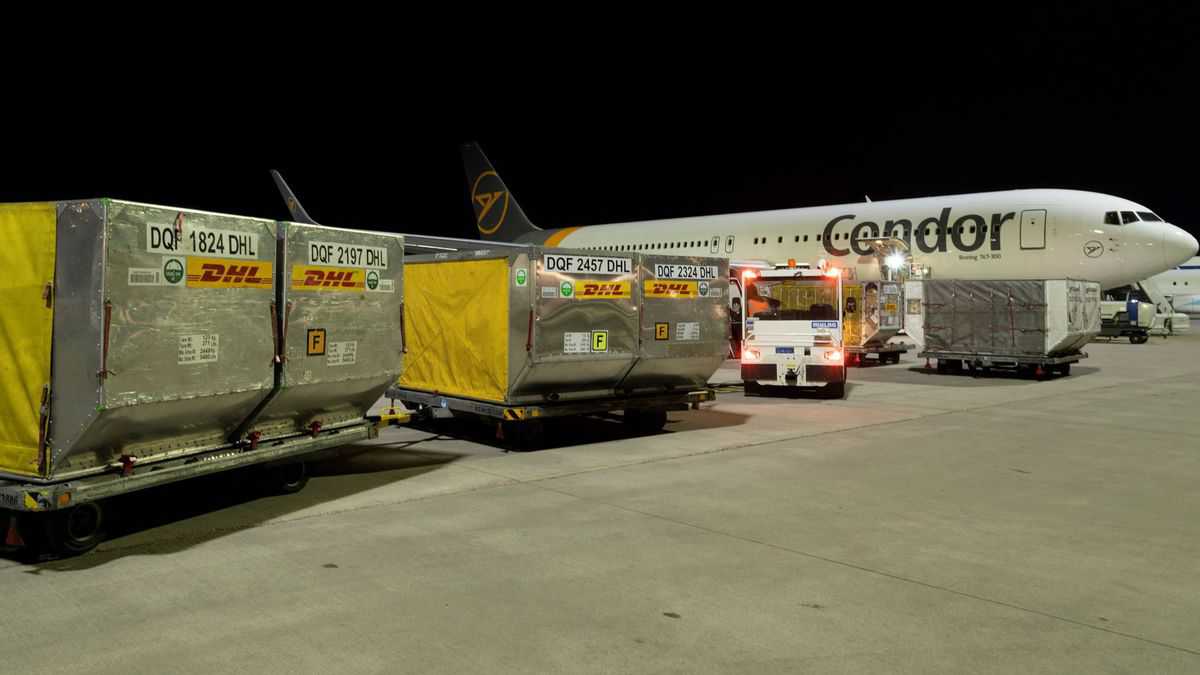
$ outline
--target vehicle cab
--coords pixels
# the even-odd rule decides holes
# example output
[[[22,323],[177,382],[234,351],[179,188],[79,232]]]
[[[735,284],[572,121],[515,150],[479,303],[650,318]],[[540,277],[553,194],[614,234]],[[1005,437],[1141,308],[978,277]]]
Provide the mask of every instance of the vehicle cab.
[[[841,398],[844,394],[846,375],[843,347],[843,315],[842,280],[839,268],[829,270],[784,268],[771,270],[749,270],[742,273],[743,305],[742,324],[741,375],[748,393],[763,392],[765,387],[792,388],[811,388],[832,397]]]

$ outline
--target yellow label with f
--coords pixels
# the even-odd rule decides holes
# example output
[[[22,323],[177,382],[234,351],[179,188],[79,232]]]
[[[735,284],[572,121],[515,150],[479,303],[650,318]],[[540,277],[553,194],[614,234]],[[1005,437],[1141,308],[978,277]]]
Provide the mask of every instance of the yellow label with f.
[[[366,272],[362,269],[332,267],[305,265],[293,265],[290,286],[293,291],[325,291],[364,292],[366,287],[365,280]]]
[[[187,256],[186,286],[192,288],[256,288],[269,289],[273,288],[273,266],[271,262],[234,260],[223,258],[208,258]]]
[[[618,299],[631,297],[631,282],[624,281],[578,280],[574,284],[574,295],[576,299]]]
[[[699,283],[695,281],[665,280],[644,280],[644,295],[648,298],[699,298]]]

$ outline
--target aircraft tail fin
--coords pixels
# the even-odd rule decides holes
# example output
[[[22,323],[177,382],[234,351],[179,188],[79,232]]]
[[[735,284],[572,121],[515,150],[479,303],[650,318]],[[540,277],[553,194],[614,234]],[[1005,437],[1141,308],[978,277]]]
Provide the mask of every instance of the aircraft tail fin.
[[[491,164],[477,143],[468,143],[461,146],[462,158],[470,191],[470,198],[480,236],[484,240],[516,241],[520,236],[540,230],[527,217]]]
[[[270,172],[277,187],[286,204],[293,221],[308,224],[318,224],[304,209],[280,173],[275,170],[271,170]]]

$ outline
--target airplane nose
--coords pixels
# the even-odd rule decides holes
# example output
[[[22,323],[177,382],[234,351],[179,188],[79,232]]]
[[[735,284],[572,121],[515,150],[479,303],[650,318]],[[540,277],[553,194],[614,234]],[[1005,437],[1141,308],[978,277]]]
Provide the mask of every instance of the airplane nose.
[[[1168,267],[1175,267],[1195,256],[1200,252],[1200,245],[1195,237],[1186,231],[1176,226],[1167,224],[1163,236],[1163,246],[1164,264]]]

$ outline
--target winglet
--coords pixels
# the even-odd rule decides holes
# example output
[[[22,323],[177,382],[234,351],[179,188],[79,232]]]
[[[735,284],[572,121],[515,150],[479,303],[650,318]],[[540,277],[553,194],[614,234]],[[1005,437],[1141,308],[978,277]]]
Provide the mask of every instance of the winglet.
[[[293,220],[296,222],[308,224],[318,224],[304,209],[280,173],[276,170],[272,169],[270,172],[275,183],[281,195],[284,200]]]

